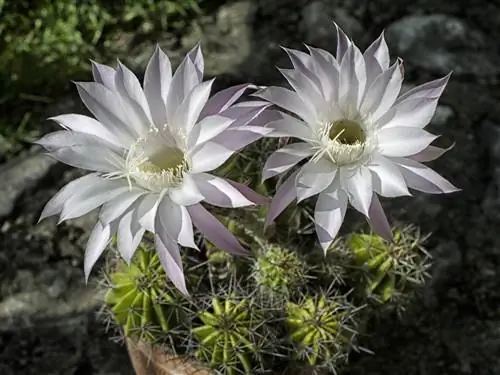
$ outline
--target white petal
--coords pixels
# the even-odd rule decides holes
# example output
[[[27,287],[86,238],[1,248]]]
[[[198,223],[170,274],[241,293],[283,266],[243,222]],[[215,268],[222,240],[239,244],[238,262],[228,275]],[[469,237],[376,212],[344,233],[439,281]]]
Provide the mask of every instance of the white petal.
[[[127,140],[129,144],[133,143],[138,136],[133,125],[129,119],[130,110],[123,105],[120,95],[115,91],[111,90],[105,86],[98,83],[90,82],[76,82],[78,92],[84,104],[94,116],[114,133],[120,133],[122,138]]]
[[[85,189],[68,198],[64,204],[59,221],[60,222],[82,216],[97,208],[107,202],[115,198],[129,189],[129,186],[124,186],[121,181],[113,180],[107,180],[101,178],[101,179]]]
[[[325,253],[335,239],[343,222],[347,208],[348,198],[345,192],[339,189],[327,189],[319,194],[318,199],[316,203],[314,215],[316,232],[320,243]]]
[[[187,206],[192,205],[198,203],[204,199],[204,197],[198,188],[197,183],[194,179],[195,174],[185,173],[181,184],[179,187],[171,189],[168,193],[170,197],[175,203],[183,206]]]
[[[267,227],[269,225],[276,219],[291,202],[296,199],[295,181],[298,171],[296,171],[289,176],[278,188],[271,202],[266,218],[265,226]]]
[[[167,110],[167,123],[172,124],[178,108],[187,96],[199,82],[195,65],[190,58],[186,56],[173,75],[167,97],[167,102],[166,106]]]
[[[130,263],[136,250],[140,243],[145,232],[145,229],[141,227],[138,223],[133,220],[133,211],[128,211],[120,220],[118,227],[117,238],[117,244],[118,250],[123,258],[127,263]]]
[[[451,73],[446,76],[442,78],[431,81],[415,87],[401,95],[398,100],[399,103],[408,99],[429,98],[439,98],[444,90],[449,80]]]
[[[88,134],[70,131],[57,131],[46,135],[35,143],[42,146],[56,159],[64,163],[75,167],[93,171],[106,172],[115,172],[121,170],[123,167],[124,160],[118,152],[120,150],[116,146],[98,137]]]
[[[389,68],[390,61],[390,57],[388,47],[384,37],[384,32],[382,32],[380,36],[367,48],[363,55],[365,62],[367,70],[367,83],[370,84],[378,76],[384,71]]]
[[[302,167],[297,175],[296,182],[297,202],[301,202],[301,201],[319,193],[326,189],[333,181],[337,172],[337,168],[328,160],[322,158],[317,161],[310,161]]]
[[[161,225],[156,226],[155,245],[161,264],[164,269],[166,274],[178,290],[185,295],[189,295],[186,285],[181,256],[178,245],[172,238],[168,237],[162,229]]]
[[[189,134],[197,121],[201,111],[205,105],[210,95],[211,88],[214,81],[214,79],[204,82],[194,87],[192,91],[186,96],[184,100],[178,108],[176,113],[172,121],[171,125],[179,129],[183,129],[186,134]]]
[[[385,114],[376,121],[379,128],[406,127],[424,128],[430,121],[434,115],[439,98],[410,98],[397,103]]]
[[[301,142],[299,143],[292,143],[274,152],[267,160],[263,168],[262,177],[262,181],[282,173],[288,170],[307,157],[311,156],[314,152],[309,144]]]
[[[210,204],[221,207],[228,207],[233,208],[254,205],[254,203],[248,199],[234,187],[224,179],[205,173],[201,173],[193,176],[194,179],[199,190],[204,197],[205,201]]]
[[[120,137],[120,133],[115,133],[98,121],[88,116],[77,114],[65,114],[49,118],[57,123],[62,127],[73,131],[93,135],[103,139],[118,147],[126,147],[128,143],[123,143]]]
[[[194,64],[197,75],[198,81],[198,83],[201,83],[203,78],[204,68],[204,60],[202,52],[199,44],[196,44],[187,54],[187,55],[191,60]]]
[[[381,155],[374,155],[367,167],[372,171],[372,177],[373,190],[384,197],[390,197],[407,196],[411,195],[404,179],[398,167],[391,161]]]
[[[312,130],[305,122],[283,112],[280,112],[281,119],[267,123],[266,127],[274,130],[266,137],[291,137],[298,138],[304,140],[311,140],[314,136]]]
[[[343,58],[348,49],[351,44],[351,42],[347,36],[339,26],[334,22],[335,28],[336,26],[337,36],[337,42],[336,57],[337,61],[341,62]]]
[[[137,134],[144,134],[150,127],[152,121],[148,103],[140,83],[135,74],[122,64],[119,62],[115,78],[115,83],[117,91],[125,102],[128,109],[129,122],[134,128]]]
[[[390,158],[393,162],[397,163],[409,187],[413,189],[427,193],[433,194],[452,193],[460,190],[434,171],[433,170],[418,162],[407,158]]]
[[[139,201],[135,210],[134,211],[134,220],[138,222],[148,231],[154,233],[154,224],[157,210],[160,199],[163,197],[163,194],[147,194]]]
[[[372,122],[378,120],[381,116],[387,112],[389,108],[393,105],[400,92],[403,78],[399,66],[399,60],[391,66],[391,67],[376,78],[368,89],[363,100],[361,107],[361,113],[370,113]]]
[[[269,121],[274,119],[274,114],[270,115],[266,110],[271,104],[264,101],[248,101],[234,105],[220,113],[221,116],[229,118],[233,120],[230,128],[239,127],[244,127],[248,125],[256,125],[265,124],[263,126]]]
[[[63,187],[48,201],[43,210],[40,216],[39,221],[40,221],[47,217],[55,215],[60,213],[67,199],[87,188],[87,187],[99,182],[101,179],[96,173],[92,173],[76,179],[70,182]]]
[[[102,64],[96,62],[91,60],[93,77],[95,82],[99,83],[103,85],[112,90],[115,90],[115,76],[116,70],[109,66]]]
[[[206,142],[192,150],[189,156],[190,158],[190,173],[198,173],[211,171],[222,165],[235,151],[228,148],[226,144],[222,145],[215,142],[215,138],[211,141]]]
[[[442,148],[434,146],[431,145],[426,148],[418,153],[408,156],[410,158],[416,161],[421,162],[428,162],[436,159],[440,157],[445,153],[450,150],[455,146],[455,142],[452,145],[447,148]]]
[[[416,154],[430,145],[438,136],[431,134],[423,129],[410,127],[391,127],[381,129],[377,134],[379,151],[382,155],[399,157]]]
[[[301,99],[296,92],[280,87],[273,87],[271,86],[261,90],[254,94],[254,95],[270,102],[290,112],[294,113],[308,123],[314,123],[316,118],[313,107],[308,104]]]
[[[217,167],[221,165],[234,153],[246,146],[258,140],[272,132],[272,129],[267,129],[260,126],[245,126],[241,127],[232,127],[215,137],[210,142],[218,145],[224,148],[226,151],[217,162],[218,163]],[[210,151],[210,148],[201,151]]]
[[[196,124],[192,130],[189,135],[188,142],[188,147],[191,148],[197,145],[210,140],[216,136],[221,133],[236,121],[230,118],[218,115],[214,115],[206,117]]]
[[[319,78],[323,94],[325,98],[328,102],[336,102],[338,99],[338,95],[339,75],[340,67],[335,59],[330,55],[328,58],[327,52],[313,47],[307,46],[310,52],[313,62],[314,68]]]
[[[322,93],[322,85],[320,79],[315,71],[314,61],[310,55],[304,52],[283,47],[282,48],[288,55],[292,63],[294,69],[302,75],[306,76],[314,85],[318,91],[318,92]]]
[[[369,209],[373,193],[372,186],[372,179],[370,171],[364,167],[359,167],[354,169],[342,168],[340,170],[340,178],[342,186],[348,195],[351,205],[358,211],[368,217],[369,213]]]
[[[107,224],[116,219],[120,216],[136,202],[142,195],[147,194],[144,190],[137,188],[132,188],[132,190],[123,193],[112,200],[108,202],[103,205],[99,215],[100,220],[103,224]]]
[[[160,128],[167,123],[166,108],[167,96],[172,78],[172,70],[170,61],[168,57],[157,44],[155,52],[149,61],[145,72],[144,81],[144,92],[147,99],[153,120],[156,126]]]
[[[216,93],[207,101],[206,105],[202,111],[200,115],[200,119],[217,114],[227,109],[237,100],[238,100],[247,88],[252,86],[248,84],[242,84],[227,88]]]
[[[88,241],[86,247],[84,258],[84,273],[86,282],[88,282],[89,277],[93,267],[109,243],[112,234],[110,229],[110,225],[104,225],[98,221],[91,233]]]
[[[194,241],[193,229],[191,219],[186,208],[175,203],[166,195],[161,201],[158,207],[157,214],[157,223],[161,223],[162,228],[166,233],[167,236],[177,241],[183,246],[190,247],[196,249],[198,249]]]
[[[353,44],[351,44],[344,56],[340,65],[339,84],[339,99],[342,104],[342,107],[346,108],[350,111],[356,111],[362,99],[365,88],[366,80],[366,69],[364,65],[364,60],[358,48]]]
[[[389,241],[393,241],[392,229],[388,221],[379,199],[377,195],[373,193],[372,199],[369,212],[369,216],[367,220],[372,230],[380,236],[385,239]]]

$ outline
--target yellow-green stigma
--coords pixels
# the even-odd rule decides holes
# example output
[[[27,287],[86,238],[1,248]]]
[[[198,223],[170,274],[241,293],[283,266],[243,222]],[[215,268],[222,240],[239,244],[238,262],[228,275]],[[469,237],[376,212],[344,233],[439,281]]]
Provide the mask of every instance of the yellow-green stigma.
[[[340,143],[347,145],[353,145],[359,143],[364,143],[366,139],[365,133],[359,123],[355,121],[344,119],[333,122],[331,126],[328,133],[330,140],[334,140]]]

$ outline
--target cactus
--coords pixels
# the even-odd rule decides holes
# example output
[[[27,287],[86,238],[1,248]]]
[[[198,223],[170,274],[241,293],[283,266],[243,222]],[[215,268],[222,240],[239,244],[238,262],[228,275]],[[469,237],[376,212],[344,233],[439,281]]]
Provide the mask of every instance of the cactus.
[[[156,253],[142,244],[138,249],[132,261],[129,265],[122,261],[118,261],[116,269],[109,277],[110,285],[105,296],[105,302],[109,306],[114,319],[123,329],[126,336],[132,337],[137,336],[142,339],[157,341],[161,333],[167,333],[177,326],[180,320],[181,310],[179,306],[179,296],[175,288],[169,288],[169,283]]]
[[[428,237],[422,237],[418,229],[412,226],[408,226],[402,229],[395,229],[394,234],[394,243],[389,242],[376,235],[359,233],[351,235],[348,239],[347,244],[353,255],[356,264],[362,272],[363,278],[361,283],[364,287],[364,293],[369,297],[383,303],[393,302],[397,303],[410,293],[415,285],[422,284],[428,275],[426,271],[429,267],[428,260],[430,256],[420,244]]]
[[[212,367],[225,374],[230,375],[241,373],[249,375],[253,373],[252,369],[251,356],[256,350],[254,329],[260,322],[248,300],[244,299],[239,301],[232,295],[224,299],[217,297],[212,298],[211,309],[198,312],[198,316],[204,325],[193,328],[192,332],[199,342],[199,347],[196,353],[198,358],[210,363]]]
[[[316,369],[327,368],[334,372],[335,365],[341,360],[345,359],[353,345],[355,333],[353,316],[356,310],[351,307],[343,297],[329,297],[321,293],[318,297],[307,296],[299,303],[288,303],[286,307],[286,323],[291,341],[296,348],[294,355],[296,360],[305,359],[308,364]]]

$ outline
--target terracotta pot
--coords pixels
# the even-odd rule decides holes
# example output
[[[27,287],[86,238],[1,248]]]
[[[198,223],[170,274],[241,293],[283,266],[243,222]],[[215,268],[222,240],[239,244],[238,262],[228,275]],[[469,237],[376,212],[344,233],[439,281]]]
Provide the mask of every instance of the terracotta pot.
[[[152,345],[146,342],[141,341],[137,342],[127,339],[127,347],[136,375],[212,375],[214,374],[192,359],[181,356],[175,356],[167,354],[159,348]],[[299,370],[291,369],[280,375],[327,375],[327,372],[316,372],[305,369]]]

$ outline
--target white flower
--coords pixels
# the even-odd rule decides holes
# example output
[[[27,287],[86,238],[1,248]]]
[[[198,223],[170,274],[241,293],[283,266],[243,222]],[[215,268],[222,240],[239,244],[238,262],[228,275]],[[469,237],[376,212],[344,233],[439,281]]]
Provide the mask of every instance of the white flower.
[[[319,193],[315,210],[315,226],[320,243],[326,251],[336,236],[343,221],[348,202],[358,211],[365,215],[373,229],[385,238],[392,238],[391,230],[377,195],[392,197],[410,195],[408,188],[430,193],[447,193],[459,190],[421,162],[435,159],[446,151],[429,144],[438,137],[424,130],[434,114],[438,100],[448,80],[449,76],[416,87],[400,96],[403,77],[402,61],[398,60],[391,66],[387,45],[382,34],[363,54],[337,26],[338,45],[335,58],[325,50],[308,47],[309,53],[286,49],[294,69],[280,69],[294,91],[279,87],[268,87],[255,94],[295,115],[279,112],[277,119],[266,125],[274,130],[268,137],[292,137],[300,140],[278,150],[269,157],[262,172],[264,179],[286,172],[303,160],[310,158],[299,170],[291,174],[278,189],[269,209],[267,221],[272,222],[295,198],[299,202]]]
[[[37,142],[48,150],[50,154],[61,162],[93,172],[66,185],[45,206],[40,219],[60,213],[60,222],[80,216],[100,207],[99,219],[90,236],[85,253],[84,268],[86,279],[113,235],[117,235],[118,250],[126,261],[130,261],[145,232],[155,233],[155,244],[160,260],[168,275],[179,290],[187,294],[181,258],[178,245],[197,249],[193,236],[193,224],[212,242],[221,248],[234,253],[245,252],[234,236],[202,206],[201,202],[223,207],[241,207],[263,202],[263,198],[245,186],[207,173],[221,165],[235,152],[270,131],[255,123],[268,104],[262,101],[251,101],[234,104],[250,85],[240,85],[224,90],[209,98],[213,80],[202,82],[204,62],[199,46],[189,52],[173,75],[169,58],[158,47],[150,60],[145,73],[143,88],[135,75],[119,62],[116,69],[93,62],[93,74],[95,82],[76,82],[81,99],[96,119],[77,114],[67,114],[51,118],[67,130],[50,133]]]

